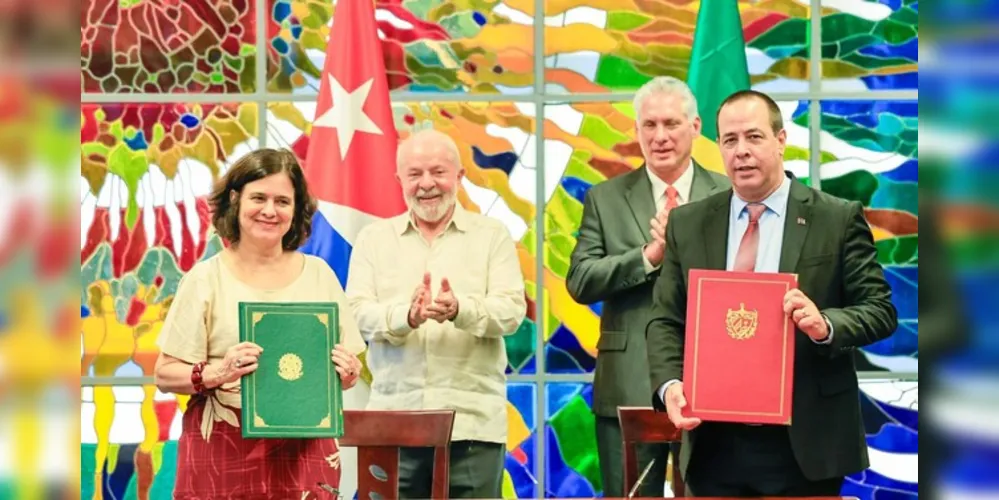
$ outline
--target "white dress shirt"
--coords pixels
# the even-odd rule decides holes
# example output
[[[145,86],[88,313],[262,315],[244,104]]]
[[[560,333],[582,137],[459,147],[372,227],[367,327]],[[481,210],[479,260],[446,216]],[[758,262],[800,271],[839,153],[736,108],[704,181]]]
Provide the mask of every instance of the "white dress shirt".
[[[694,174],[693,160],[691,160],[688,166],[678,179],[672,185],[678,192],[677,200],[678,206],[689,202]],[[654,172],[646,166],[646,172],[650,180],[652,187],[652,194],[656,209],[656,214],[663,210],[667,201],[666,190],[670,185],[657,176]],[[642,255],[645,271],[647,274],[659,269],[660,265],[653,266],[648,260],[643,251]]]

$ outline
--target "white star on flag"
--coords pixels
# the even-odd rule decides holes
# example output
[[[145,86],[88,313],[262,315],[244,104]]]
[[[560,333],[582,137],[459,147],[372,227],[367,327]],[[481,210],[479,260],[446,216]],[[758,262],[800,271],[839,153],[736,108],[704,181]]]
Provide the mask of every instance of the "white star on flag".
[[[333,128],[337,130],[338,141],[341,161],[345,159],[356,132],[366,132],[374,134],[382,134],[381,130],[376,124],[363,110],[373,83],[373,78],[370,78],[355,89],[348,93],[332,74],[328,74],[330,89],[332,96],[332,105],[327,111],[314,121],[313,127],[320,127]]]

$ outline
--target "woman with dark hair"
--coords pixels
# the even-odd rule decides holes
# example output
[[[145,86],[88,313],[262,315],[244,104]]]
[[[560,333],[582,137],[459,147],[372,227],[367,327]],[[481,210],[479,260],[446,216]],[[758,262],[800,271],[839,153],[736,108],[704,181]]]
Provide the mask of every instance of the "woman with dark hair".
[[[309,235],[316,204],[310,196],[302,170],[291,152],[262,148],[243,157],[220,179],[210,197],[213,227],[230,245],[222,252],[195,265],[181,280],[159,336],[160,355],[155,368],[155,383],[162,392],[193,395],[183,416],[183,428],[178,447],[178,463],[174,498],[281,499],[332,498],[327,488],[338,488],[340,477],[339,450],[335,439],[245,439],[241,437],[240,378],[256,370],[260,347],[252,343],[239,342],[238,303],[256,301],[293,302],[339,302],[341,342],[330,354],[345,390],[355,386],[362,366],[356,356],[365,346],[336,275],[323,260],[297,251]]]

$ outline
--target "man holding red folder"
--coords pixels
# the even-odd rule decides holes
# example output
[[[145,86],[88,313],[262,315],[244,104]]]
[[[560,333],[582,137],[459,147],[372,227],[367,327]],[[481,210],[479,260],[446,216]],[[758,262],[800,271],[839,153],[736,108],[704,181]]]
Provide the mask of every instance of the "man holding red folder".
[[[680,462],[687,487],[694,496],[838,496],[845,476],[866,469],[869,465],[852,350],[889,337],[897,327],[897,316],[862,206],[809,188],[784,172],[782,160],[787,139],[780,110],[771,98],[756,91],[741,91],[727,98],[718,112],[718,141],[732,189],[675,210],[667,227],[665,257],[654,290],[652,318],[647,327],[647,337],[653,405],[685,432]],[[763,425],[704,421],[683,415],[690,395],[683,380],[687,329],[688,273],[692,269],[797,274],[798,287],[778,299],[796,327],[791,425]],[[779,367],[762,364],[741,373],[712,373],[706,376],[750,378]],[[732,394],[732,400],[755,397],[751,390]]]

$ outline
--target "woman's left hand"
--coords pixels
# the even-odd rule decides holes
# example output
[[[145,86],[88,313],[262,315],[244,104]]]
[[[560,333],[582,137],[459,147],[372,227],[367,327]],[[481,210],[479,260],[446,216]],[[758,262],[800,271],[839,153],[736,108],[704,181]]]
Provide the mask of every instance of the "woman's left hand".
[[[342,381],[343,389],[349,389],[354,386],[359,378],[361,370],[361,364],[358,358],[347,350],[342,344],[337,344],[335,348],[331,351],[331,358]]]

